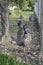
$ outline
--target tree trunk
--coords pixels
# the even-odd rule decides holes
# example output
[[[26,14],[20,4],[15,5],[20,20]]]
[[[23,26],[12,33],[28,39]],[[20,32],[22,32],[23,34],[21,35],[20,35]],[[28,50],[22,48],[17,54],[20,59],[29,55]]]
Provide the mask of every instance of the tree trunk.
[[[1,27],[2,27],[2,38],[4,39],[4,38],[8,38],[9,35],[9,21],[8,21],[8,0],[1,0],[0,4],[1,3]],[[5,37],[3,38],[3,37]]]

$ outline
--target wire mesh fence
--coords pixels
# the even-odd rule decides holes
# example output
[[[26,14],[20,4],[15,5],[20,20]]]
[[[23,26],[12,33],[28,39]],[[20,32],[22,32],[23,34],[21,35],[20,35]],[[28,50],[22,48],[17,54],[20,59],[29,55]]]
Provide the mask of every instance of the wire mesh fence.
[[[19,18],[13,18],[9,16],[8,20],[9,22],[9,31],[13,33],[16,33],[18,29],[18,24]],[[29,14],[27,18],[27,16],[23,18],[22,23],[25,24],[29,24],[29,16],[32,14]],[[0,33],[2,31],[1,22],[1,15],[0,18]]]

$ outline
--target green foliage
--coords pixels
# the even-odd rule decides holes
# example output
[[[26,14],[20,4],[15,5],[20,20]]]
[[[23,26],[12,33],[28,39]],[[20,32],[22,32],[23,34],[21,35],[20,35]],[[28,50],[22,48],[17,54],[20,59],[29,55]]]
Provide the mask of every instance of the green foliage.
[[[29,6],[33,7],[35,2],[35,0],[27,0],[28,6]]]
[[[29,64],[25,64],[21,63],[16,60],[16,57],[4,54],[0,54],[0,65],[31,65]]]
[[[18,5],[21,10],[27,7],[27,6],[31,6],[32,8],[33,4],[34,6],[35,0],[10,0],[11,5],[13,3],[14,4],[15,2],[17,6]]]
[[[18,0],[18,4],[20,8],[21,9],[25,8],[27,5],[27,1],[25,0]]]

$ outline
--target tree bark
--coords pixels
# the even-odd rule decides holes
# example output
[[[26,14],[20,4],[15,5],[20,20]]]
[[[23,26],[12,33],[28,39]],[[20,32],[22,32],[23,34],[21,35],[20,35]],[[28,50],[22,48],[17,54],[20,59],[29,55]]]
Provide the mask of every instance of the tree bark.
[[[8,0],[2,0],[0,1],[1,9],[1,21],[2,33],[2,39],[4,37],[8,38],[9,34],[9,27],[8,14]]]

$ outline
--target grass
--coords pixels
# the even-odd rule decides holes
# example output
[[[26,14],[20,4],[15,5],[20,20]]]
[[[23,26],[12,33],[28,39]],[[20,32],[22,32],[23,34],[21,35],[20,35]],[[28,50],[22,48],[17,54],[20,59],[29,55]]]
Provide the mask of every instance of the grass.
[[[20,14],[21,15],[25,18],[28,18],[24,20],[28,20],[27,19],[29,20],[29,16],[34,12],[30,11],[26,11],[16,10],[10,10],[9,12],[11,13],[10,17],[15,18],[19,18]]]
[[[18,29],[17,22],[13,20],[10,20],[9,22],[10,28],[10,32],[17,32]]]
[[[4,54],[1,54],[0,52],[0,65],[32,65],[30,64],[25,64],[21,63],[16,60],[16,57]]]

